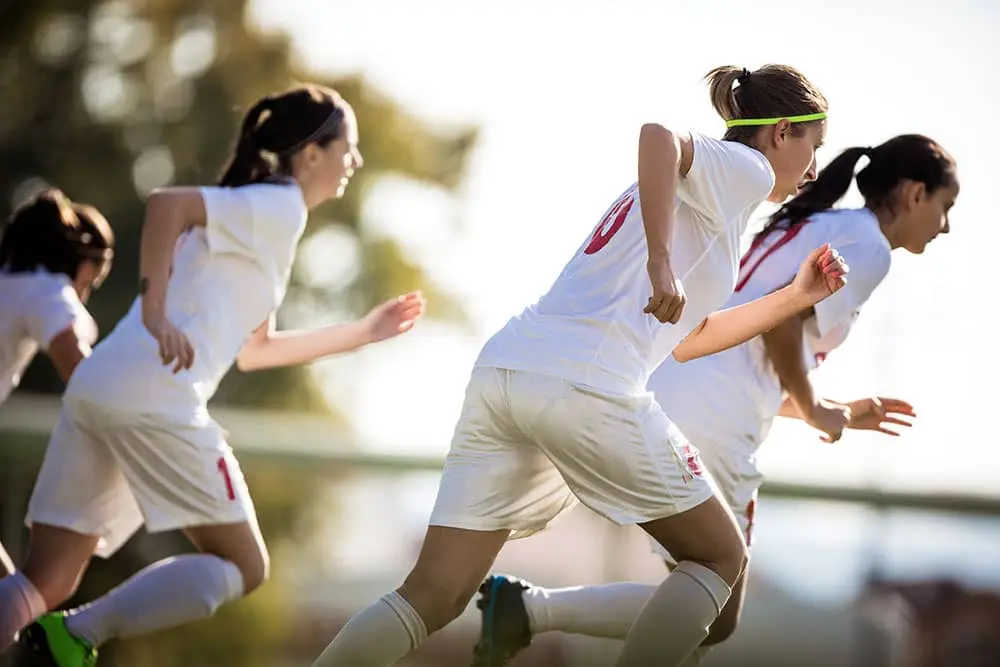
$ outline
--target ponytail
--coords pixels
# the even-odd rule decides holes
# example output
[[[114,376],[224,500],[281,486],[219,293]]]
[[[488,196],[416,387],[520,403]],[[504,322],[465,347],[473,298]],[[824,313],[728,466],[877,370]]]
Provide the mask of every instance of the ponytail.
[[[296,87],[279,95],[264,97],[247,111],[230,159],[219,180],[219,186],[234,187],[274,180],[280,175],[291,175],[292,157],[313,142],[322,148],[343,135],[346,104],[336,91],[313,85]]]
[[[714,109],[723,120],[729,121],[741,117],[739,104],[736,98],[734,87],[737,83],[743,84],[751,74],[748,69],[731,66],[721,66],[713,69],[705,77],[708,81],[711,102]]]
[[[866,207],[873,210],[884,207],[892,208],[898,195],[897,186],[904,181],[923,182],[929,195],[955,181],[955,161],[939,144],[924,135],[908,134],[897,136],[873,148],[856,147],[845,150],[822,170],[815,181],[805,186],[802,191],[771,216],[766,226],[755,237],[761,239],[780,226],[800,224],[816,213],[830,209],[846,194],[855,176],[855,167],[863,155],[871,160],[856,176],[858,190],[864,198]]]
[[[76,241],[76,254],[80,257],[100,263],[110,261],[114,255],[115,239],[113,231],[109,223],[96,207],[86,204],[74,203],[73,208],[80,225],[80,231]]]
[[[219,180],[219,186],[236,187],[268,179],[273,176],[275,168],[273,162],[263,155],[262,150],[256,136],[258,126],[264,113],[271,111],[272,103],[271,97],[264,97],[253,106],[245,115],[240,132],[229,162]]]
[[[853,180],[857,163],[864,156],[871,154],[871,148],[854,147],[844,151],[828,164],[818,175],[815,181],[809,183],[793,198],[781,206],[775,213],[770,216],[767,225],[755,236],[759,239],[764,238],[780,225],[793,225],[803,222],[812,215],[831,208],[847,193]]]

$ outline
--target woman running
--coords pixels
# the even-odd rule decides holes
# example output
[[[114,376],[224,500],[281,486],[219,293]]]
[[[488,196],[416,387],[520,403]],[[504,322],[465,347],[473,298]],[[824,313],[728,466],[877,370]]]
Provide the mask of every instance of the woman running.
[[[69,613],[44,615],[25,634],[28,645],[58,667],[92,665],[99,645],[113,637],[128,637],[210,616],[220,605],[252,592],[267,578],[269,562],[244,477],[219,425],[210,418],[206,405],[232,363],[249,370],[305,363],[408,331],[423,311],[423,297],[415,293],[388,301],[357,322],[313,331],[275,333],[272,320],[284,297],[297,245],[305,227],[309,210],[342,195],[354,170],[362,165],[355,115],[334,90],[306,85],[257,102],[246,114],[232,157],[217,187],[163,189],[150,195],[141,242],[139,296],[122,321],[72,376],[29,507],[30,553],[22,571],[0,581],[0,650],[10,644],[15,633],[71,596],[92,554],[111,555],[143,522],[151,532],[182,529],[201,553],[167,559],[149,566],[97,601]]]
[[[0,300],[5,305],[0,312],[0,404],[18,386],[21,376],[39,350],[46,351],[59,377],[66,382],[82,359],[89,355],[98,335],[97,325],[85,306],[92,291],[98,288],[110,271],[114,249],[114,238],[110,225],[96,208],[82,204],[73,204],[60,190],[48,188],[17,209],[8,220],[0,240]],[[0,577],[14,572],[10,557],[0,544]]]
[[[763,480],[754,459],[776,416],[799,418],[824,433],[826,442],[838,441],[844,428],[871,430],[895,436],[916,414],[906,401],[886,398],[865,398],[845,403],[822,398],[807,375],[845,340],[861,308],[889,271],[891,250],[902,248],[917,255],[939,234],[949,232],[949,212],[960,192],[955,162],[939,144],[921,135],[901,135],[873,148],[850,148],[834,159],[804,191],[780,208],[756,237],[742,261],[736,291],[728,304],[731,308],[779,290],[793,278],[800,255],[824,241],[835,246],[852,268],[846,288],[738,347],[685,364],[667,360],[650,378],[648,389],[700,452],[701,458],[736,519],[749,546],[758,489]],[[532,634],[552,630],[623,639],[656,586],[628,582],[550,590],[495,575],[484,584],[479,603],[484,612],[480,651],[499,657],[488,665],[500,665],[529,642]],[[744,574],[699,652],[700,657],[733,634],[741,613],[746,583]],[[850,187],[857,163],[865,155],[870,161],[855,177],[865,203],[861,209],[832,209]]]
[[[401,587],[354,616],[314,664],[324,667],[382,667],[392,664],[463,612],[506,540],[539,530],[578,500],[614,522],[638,524],[682,561],[649,602],[628,640],[621,664],[676,665],[701,643],[741,574],[747,553],[731,514],[693,463],[696,454],[644,388],[649,374],[669,353],[688,360],[741,343],[836,291],[843,282],[844,264],[827,246],[806,254],[797,277],[787,288],[742,307],[716,313],[732,292],[738,268],[740,237],[752,212],[766,199],[782,202],[815,176],[815,153],[825,135],[826,100],[806,78],[790,67],[774,65],[753,72],[733,67],[721,67],[708,74],[714,106],[731,129],[723,141],[646,124],[639,133],[638,180],[615,201],[546,294],[487,341],[474,368],[440,484],[437,500],[417,563]]]

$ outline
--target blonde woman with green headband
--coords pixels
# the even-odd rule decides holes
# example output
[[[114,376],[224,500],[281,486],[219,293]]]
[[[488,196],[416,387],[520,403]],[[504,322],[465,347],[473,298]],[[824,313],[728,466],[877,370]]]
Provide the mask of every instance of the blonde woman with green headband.
[[[355,615],[314,664],[323,667],[391,666],[464,610],[507,540],[536,532],[579,501],[618,524],[638,524],[680,561],[645,606],[625,644],[621,665],[678,665],[697,649],[725,604],[747,561],[746,549],[732,514],[701,470],[694,451],[645,388],[648,376],[671,352],[680,361],[705,356],[742,343],[832,294],[845,283],[846,264],[826,244],[804,255],[797,274],[786,288],[740,307],[718,312],[733,292],[740,258],[740,239],[754,210],[766,199],[780,203],[815,177],[815,152],[824,140],[827,101],[805,77],[790,67],[770,65],[753,72],[731,67],[718,68],[708,75],[714,106],[730,127],[723,140],[673,131],[654,123],[643,125],[638,136],[638,181],[617,197],[578,249],[546,295],[512,319],[486,343],[474,367],[420,556],[402,586]],[[476,648],[476,665],[503,664],[489,637]]]

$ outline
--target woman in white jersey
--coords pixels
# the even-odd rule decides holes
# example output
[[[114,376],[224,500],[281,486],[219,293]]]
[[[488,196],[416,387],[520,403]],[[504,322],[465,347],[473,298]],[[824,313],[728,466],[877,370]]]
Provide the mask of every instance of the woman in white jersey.
[[[743,258],[735,293],[727,305],[732,308],[780,289],[794,277],[801,254],[825,241],[835,246],[851,267],[850,282],[836,294],[789,318],[761,336],[732,349],[684,364],[668,360],[653,373],[647,387],[695,446],[750,545],[758,487],[763,482],[754,457],[777,415],[801,419],[824,433],[824,440],[837,441],[845,428],[871,430],[895,436],[915,415],[910,404],[897,399],[866,398],[845,403],[819,397],[807,375],[844,341],[861,308],[889,271],[891,250],[901,248],[918,255],[940,233],[949,232],[948,214],[959,192],[955,161],[935,141],[920,135],[900,135],[874,148],[849,148],[830,163],[800,194],[777,210]],[[484,584],[480,606],[484,611],[483,642],[499,643],[497,653],[509,657],[529,643],[531,634],[551,630],[622,639],[656,587],[630,582],[550,590],[495,575]],[[699,652],[730,637],[739,620],[747,576],[743,577]],[[857,162],[865,155],[870,163],[855,178],[866,205],[859,209],[832,209],[852,183]]]
[[[112,637],[131,636],[209,616],[222,604],[251,592],[267,578],[268,558],[244,478],[220,426],[211,419],[205,406],[233,362],[244,370],[300,364],[408,331],[423,310],[423,299],[416,293],[388,301],[358,322],[311,331],[275,333],[272,319],[284,297],[296,249],[311,208],[342,195],[354,170],[361,166],[356,120],[350,106],[333,90],[307,85],[257,102],[246,114],[231,160],[217,187],[169,188],[152,193],[148,202],[140,255],[140,295],[129,312],[72,376],[27,513],[31,531],[29,555],[22,571],[0,581],[0,650],[10,644],[14,634],[71,595],[91,555],[109,556],[143,523],[152,532],[181,528],[201,553],[156,562],[96,601],[71,613],[43,615],[25,634],[28,645],[58,667],[92,664],[97,646]]]
[[[648,374],[671,352],[686,359],[705,355],[751,338],[839,288],[844,264],[827,247],[809,254],[792,286],[742,308],[713,314],[733,292],[739,256],[739,239],[753,210],[766,199],[783,201],[814,176],[815,150],[824,140],[826,100],[801,74],[786,66],[769,66],[755,72],[721,67],[710,74],[713,103],[743,140],[721,141],[696,134],[682,135],[655,124],[644,125],[638,140],[638,180],[613,203],[592,235],[586,239],[547,294],[490,338],[476,362],[441,480],[438,497],[418,561],[402,586],[353,617],[315,663],[324,667],[380,667],[394,663],[463,611],[507,539],[537,531],[578,500],[615,522],[640,524],[666,548],[682,553],[678,574],[668,577],[630,639],[626,664],[642,664],[643,656],[656,656],[657,664],[674,664],[692,652],[704,637],[742,571],[746,551],[731,514],[693,464],[695,454],[644,388]]]
[[[22,374],[39,350],[46,351],[59,377],[66,382],[82,359],[87,356],[98,335],[97,325],[84,305],[92,292],[99,287],[110,271],[114,245],[114,237],[110,226],[98,210],[91,206],[73,203],[58,189],[49,189],[40,193],[14,211],[8,220],[0,238],[0,301],[4,304],[0,314],[0,404],[4,401],[19,383]],[[0,544],[0,577],[13,573],[13,564]]]

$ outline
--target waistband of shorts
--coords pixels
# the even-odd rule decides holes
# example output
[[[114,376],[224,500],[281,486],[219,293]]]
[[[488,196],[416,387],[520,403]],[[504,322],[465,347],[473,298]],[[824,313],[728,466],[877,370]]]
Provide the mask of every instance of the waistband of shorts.
[[[493,368],[518,372],[531,373],[558,378],[573,384],[592,388],[612,394],[630,396],[644,394],[648,392],[643,382],[631,382],[617,375],[598,368],[582,369],[573,364],[551,364],[543,365],[526,363],[491,361],[477,361],[473,368]]]

